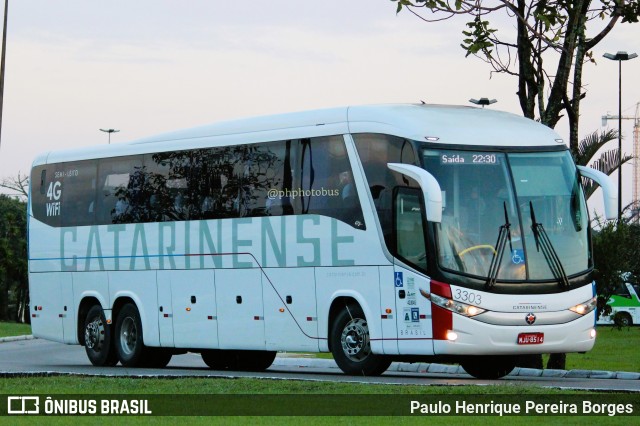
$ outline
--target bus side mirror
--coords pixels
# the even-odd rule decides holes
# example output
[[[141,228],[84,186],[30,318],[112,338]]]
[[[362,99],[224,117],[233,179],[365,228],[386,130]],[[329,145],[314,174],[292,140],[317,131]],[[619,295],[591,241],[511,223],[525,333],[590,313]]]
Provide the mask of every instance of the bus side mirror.
[[[442,208],[443,208],[441,188],[435,177],[425,170],[419,167],[412,165],[397,163],[387,163],[388,168],[413,179],[417,181],[423,193],[423,197],[425,201],[425,212],[428,221],[433,222],[440,223],[442,219]]]
[[[617,218],[617,188],[614,182],[605,174],[592,168],[583,166],[576,166],[582,176],[593,180],[602,188],[605,213],[605,218],[611,220]]]

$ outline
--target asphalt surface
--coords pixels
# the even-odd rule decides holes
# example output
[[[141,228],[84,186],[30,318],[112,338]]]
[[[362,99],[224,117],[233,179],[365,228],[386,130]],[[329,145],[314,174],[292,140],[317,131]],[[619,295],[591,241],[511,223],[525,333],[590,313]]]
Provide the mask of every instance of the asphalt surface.
[[[519,377],[559,379],[563,378],[572,379],[599,379],[640,380],[640,373],[593,370],[572,370],[536,369],[516,367],[507,377]],[[340,374],[340,370],[333,360],[308,357],[301,354],[279,353],[274,362],[272,367],[303,368],[310,368],[325,371],[329,373]],[[450,375],[454,377],[465,376],[466,372],[460,366],[431,363],[415,363],[393,362],[387,371],[400,373]],[[33,336],[15,336],[11,337],[0,338],[0,343],[7,342],[15,342],[34,339]],[[0,373],[15,373],[15,371],[4,371],[0,369]]]

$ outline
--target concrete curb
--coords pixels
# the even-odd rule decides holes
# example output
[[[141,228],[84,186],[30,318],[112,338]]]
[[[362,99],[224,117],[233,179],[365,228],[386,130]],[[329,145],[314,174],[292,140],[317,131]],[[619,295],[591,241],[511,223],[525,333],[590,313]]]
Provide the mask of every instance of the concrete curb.
[[[580,378],[634,380],[640,380],[640,373],[630,372],[614,372],[598,370],[544,370],[516,367],[508,376],[558,378]],[[399,372],[441,374],[462,375],[468,375],[460,365],[450,365],[431,363],[417,363],[393,362],[387,371]],[[332,369],[340,370],[333,359],[314,358],[300,354],[280,353],[276,358],[273,365],[280,366],[307,368]],[[0,343],[35,339],[31,335],[0,337]]]
[[[35,338],[31,335],[24,335],[20,336],[12,336],[0,338],[0,343],[7,342],[19,341],[26,340],[31,340]]]
[[[595,370],[543,370],[517,367],[508,376],[531,377],[560,378],[580,378],[603,379],[640,380],[640,373],[626,372],[614,372]],[[400,372],[442,374],[461,375],[467,375],[463,368],[457,365],[449,365],[430,363],[415,363],[393,362],[387,371]],[[334,360],[328,359],[306,358],[298,358],[290,356],[279,356],[276,357],[273,365],[280,366],[307,368],[332,369],[339,369]]]

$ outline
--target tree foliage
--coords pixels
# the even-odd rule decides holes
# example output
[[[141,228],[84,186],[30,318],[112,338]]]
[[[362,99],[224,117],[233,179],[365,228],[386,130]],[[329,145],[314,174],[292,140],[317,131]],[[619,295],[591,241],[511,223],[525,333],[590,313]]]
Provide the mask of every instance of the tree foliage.
[[[26,309],[28,298],[27,259],[26,226],[26,203],[14,198],[4,195],[0,195],[0,320],[17,320],[21,322],[27,321],[28,317]]]
[[[599,218],[595,218],[599,229],[592,236],[594,261],[597,278],[596,282],[598,298],[599,315],[608,315],[612,309],[606,304],[612,294],[623,285],[625,281],[636,284],[640,284],[640,257],[637,253],[637,249],[640,245],[640,224],[632,223],[625,219],[618,221],[604,221]]]
[[[640,0],[392,0],[397,3],[397,13],[405,9],[427,22],[443,21],[458,16],[466,16],[469,20],[463,33],[461,46],[467,55],[475,55],[490,65],[493,71],[518,77],[518,97],[523,114],[532,119],[538,119],[552,129],[565,114],[568,118],[570,127],[570,148],[575,149],[578,144],[578,126],[580,111],[580,102],[586,94],[582,81],[584,63],[595,62],[592,49],[605,38],[618,23],[637,23],[640,16]],[[495,23],[508,21],[514,30],[499,30]]]
[[[578,165],[586,166],[590,164],[591,167],[609,176],[614,172],[618,170],[620,166],[633,159],[633,157],[628,155],[623,155],[621,163],[618,160],[618,148],[603,152],[594,162],[593,160],[597,153],[609,142],[617,139],[618,134],[617,130],[606,130],[604,131],[595,131],[582,139],[577,147],[571,151],[575,162]],[[583,181],[583,187],[586,198],[590,198],[599,186],[592,180],[584,178]]]

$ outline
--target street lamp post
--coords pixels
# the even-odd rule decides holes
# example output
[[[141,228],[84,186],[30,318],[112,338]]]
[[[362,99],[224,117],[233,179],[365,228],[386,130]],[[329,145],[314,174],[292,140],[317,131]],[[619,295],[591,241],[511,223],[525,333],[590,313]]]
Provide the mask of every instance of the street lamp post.
[[[100,131],[108,133],[108,142],[110,145],[110,137],[112,133],[118,132],[121,130],[114,129],[110,128],[112,129],[99,129]]]
[[[622,86],[621,73],[621,66],[622,62],[637,57],[637,53],[628,53],[624,51],[619,51],[615,54],[605,53],[603,56],[608,59],[618,61],[619,65],[619,102],[618,125],[618,161],[619,165],[618,172],[618,221],[621,221],[622,209],[622,138],[621,125],[622,115],[621,108],[622,104],[621,99]]]

